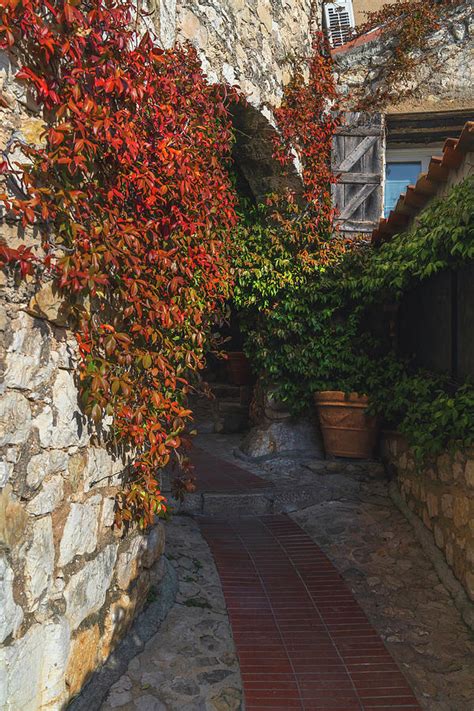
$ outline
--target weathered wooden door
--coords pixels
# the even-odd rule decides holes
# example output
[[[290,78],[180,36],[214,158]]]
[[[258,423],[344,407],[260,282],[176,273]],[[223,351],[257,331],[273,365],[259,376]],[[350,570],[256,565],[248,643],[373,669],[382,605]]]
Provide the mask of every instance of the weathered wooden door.
[[[333,189],[334,202],[339,211],[338,224],[343,233],[371,233],[382,217],[383,207],[383,184],[385,141],[385,123],[383,114],[373,114],[350,112],[345,114],[344,124],[338,129],[333,141],[332,166],[334,173],[340,177]]]

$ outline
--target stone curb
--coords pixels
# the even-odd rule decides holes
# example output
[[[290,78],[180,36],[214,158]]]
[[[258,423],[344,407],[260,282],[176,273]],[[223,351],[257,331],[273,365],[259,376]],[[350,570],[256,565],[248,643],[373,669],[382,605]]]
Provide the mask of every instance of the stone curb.
[[[442,553],[436,545],[433,536],[423,523],[409,508],[402,497],[396,483],[393,479],[389,485],[389,493],[392,500],[397,507],[411,525],[422,548],[432,564],[441,582],[450,594],[466,625],[474,632],[474,603],[470,600],[461,584],[457,579],[446,562]]]
[[[157,600],[151,603],[140,613],[127,634],[103,666],[95,672],[90,680],[78,696],[73,699],[67,707],[67,711],[99,711],[111,687],[126,671],[131,660],[142,651],[145,645],[158,630],[169,612],[174,605],[178,589],[178,579],[176,571],[164,555],[165,572],[158,591],[159,596]]]

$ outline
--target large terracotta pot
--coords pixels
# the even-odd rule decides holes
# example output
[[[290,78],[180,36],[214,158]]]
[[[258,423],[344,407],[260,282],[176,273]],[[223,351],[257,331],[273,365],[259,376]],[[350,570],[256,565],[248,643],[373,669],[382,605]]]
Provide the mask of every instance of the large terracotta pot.
[[[249,385],[253,382],[253,378],[249,362],[244,352],[227,352],[227,372],[229,380],[233,385]]]
[[[343,457],[361,459],[368,459],[372,457],[376,442],[378,431],[377,418],[366,415],[368,400],[367,396],[354,393],[349,394],[339,391],[323,391],[315,394],[315,400],[324,441],[326,454]]]

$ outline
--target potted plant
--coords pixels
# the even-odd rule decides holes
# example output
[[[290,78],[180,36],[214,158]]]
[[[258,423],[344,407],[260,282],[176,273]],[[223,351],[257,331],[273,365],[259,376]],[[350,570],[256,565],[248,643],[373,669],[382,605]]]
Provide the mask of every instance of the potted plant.
[[[228,378],[231,384],[240,386],[253,384],[253,376],[248,358],[243,351],[232,351],[227,353],[227,372]]]
[[[369,402],[368,397],[354,392],[348,393],[336,390],[328,390],[315,393],[314,397],[326,451],[328,455],[360,459],[370,459],[373,455],[378,433],[378,419],[366,413]]]

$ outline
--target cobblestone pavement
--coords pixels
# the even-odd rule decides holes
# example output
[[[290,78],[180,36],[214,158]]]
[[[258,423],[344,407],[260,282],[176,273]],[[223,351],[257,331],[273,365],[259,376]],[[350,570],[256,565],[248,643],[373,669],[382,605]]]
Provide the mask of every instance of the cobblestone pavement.
[[[176,568],[179,578],[179,591],[176,602],[158,633],[152,638],[143,651],[129,665],[127,672],[111,689],[101,710],[140,711],[235,711],[241,708],[242,691],[239,669],[219,579],[211,554],[194,520],[184,517],[175,517],[167,527],[167,557]]]

